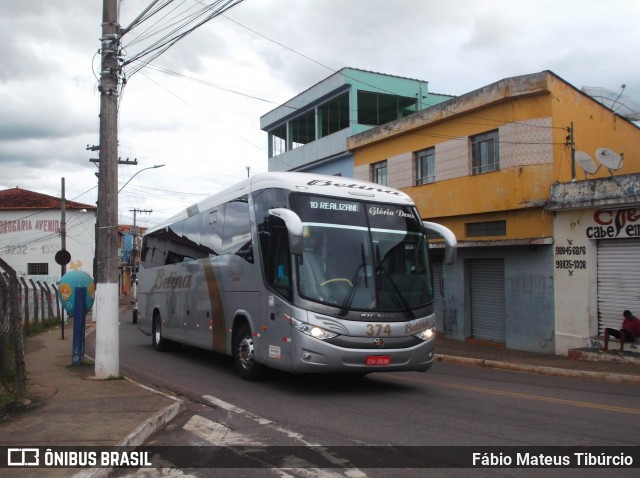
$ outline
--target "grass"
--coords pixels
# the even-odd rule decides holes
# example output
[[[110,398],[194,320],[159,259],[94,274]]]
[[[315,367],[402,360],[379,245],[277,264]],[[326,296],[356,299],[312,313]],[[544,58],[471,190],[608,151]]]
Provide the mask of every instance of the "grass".
[[[7,394],[3,387],[0,384],[0,410],[1,410],[7,405],[12,402],[13,402],[13,398]]]
[[[23,397],[16,396],[16,391],[12,389],[17,385],[16,381],[20,379],[17,377],[16,370],[11,364],[15,362],[15,351],[10,342],[2,347],[2,353],[6,354],[4,359],[5,369],[0,371],[2,375],[0,382],[0,415],[3,414],[2,411],[6,410]],[[33,336],[48,330],[61,324],[60,319],[52,319],[50,320],[44,320],[37,323],[30,323],[29,329],[22,329],[23,338]]]
[[[61,319],[48,319],[35,323],[30,323],[29,329],[25,329],[24,334],[25,337],[28,337],[36,335],[49,329],[61,325]]]

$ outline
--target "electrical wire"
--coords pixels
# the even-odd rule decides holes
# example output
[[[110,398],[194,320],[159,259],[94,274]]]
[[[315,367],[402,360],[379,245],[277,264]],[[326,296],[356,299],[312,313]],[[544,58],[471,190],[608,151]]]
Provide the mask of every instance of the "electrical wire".
[[[218,0],[196,12],[189,13],[190,8],[180,14],[182,18],[173,18],[173,23],[166,25],[162,25],[162,28],[155,30],[154,35],[166,29],[172,28],[169,32],[153,43],[123,62],[121,67],[125,68],[135,61],[139,63],[130,69],[128,76],[129,78],[146,66],[150,62],[161,55],[176,43],[184,38],[203,25],[219,15],[245,0]],[[141,62],[137,61],[146,58]],[[171,12],[176,12],[176,8]]]
[[[175,77],[197,82],[204,85],[259,101],[276,104],[273,101],[233,89],[220,86],[207,81],[192,77],[150,64],[152,60],[156,58],[171,46],[203,23],[198,23],[193,27],[178,35],[178,29],[174,28],[166,35],[136,55],[125,61],[124,65],[134,65],[130,72],[130,76],[146,67]],[[133,45],[178,25],[183,21],[183,26],[192,23],[219,4],[206,6],[203,10],[191,14],[181,13],[182,18],[178,19],[174,18],[171,23],[161,24],[185,2],[182,2],[152,25],[126,47]],[[561,127],[518,122],[492,118],[475,114],[466,117],[481,120],[481,122],[464,122],[460,124],[484,126],[497,126],[506,124],[531,128],[566,129]],[[334,73],[341,73],[345,78],[350,79],[349,75],[330,67],[251,28],[223,14],[225,19],[253,33]],[[396,132],[442,139],[468,141],[467,137],[411,131],[390,127]],[[549,145],[561,145],[565,143],[545,142],[534,142],[508,141],[502,140],[501,143],[508,144]],[[165,1],[137,24],[147,20],[168,6],[173,1]],[[456,115],[461,113],[447,108],[447,102],[433,106],[443,111]],[[168,90],[167,91],[212,120],[214,120]],[[222,13],[220,9],[210,17],[206,17],[206,21]],[[374,85],[368,85],[384,93],[384,89]],[[273,158],[290,167],[292,167],[280,158]],[[152,59],[140,60],[146,55],[152,55]],[[244,138],[240,138],[259,149],[262,149]],[[222,7],[230,8],[236,4],[229,6],[231,2]],[[149,80],[163,87],[147,76]],[[283,105],[294,109],[293,106]],[[357,123],[354,119],[350,123]]]
[[[123,62],[123,66],[134,64],[133,69],[129,72],[129,77],[143,68],[147,67],[166,74],[191,81],[256,100],[275,104],[275,102],[229,88],[221,87],[210,82],[192,77],[150,64],[151,61],[165,51],[164,46],[169,47],[173,44],[167,39],[171,38],[177,41],[184,37],[177,33],[178,29],[173,29],[171,32],[136,55]],[[177,25],[187,25],[199,18],[207,12],[218,6],[220,2],[210,5],[206,5],[196,13],[187,13],[191,9],[181,12],[182,18],[172,18],[170,23],[161,24],[185,2],[181,3],[166,14],[125,47],[130,46]],[[261,37],[334,73],[339,73],[349,79],[349,75],[330,67],[251,28],[225,15],[221,15],[227,20]],[[506,123],[529,127],[535,127],[539,125],[526,124],[472,115],[473,117],[486,121],[490,121],[493,125]],[[138,23],[138,25],[155,15],[169,5],[172,1],[164,1]],[[145,77],[205,116],[215,122],[215,120],[161,85],[145,75]],[[456,139],[465,140],[467,139],[448,135],[438,135],[422,132],[410,132],[410,134],[456,140]],[[210,16],[205,18],[210,19],[235,5],[235,3],[229,1]],[[265,149],[260,147],[243,137],[232,132],[242,140],[262,151]],[[457,114],[457,112],[448,110],[442,105],[434,105],[437,107],[452,114]],[[293,166],[280,158],[274,157],[283,164],[289,167]],[[152,58],[141,61],[143,57],[153,53]],[[385,91],[384,89],[373,85],[368,85],[380,91]],[[402,132],[402,128],[395,128],[397,132]],[[154,54],[158,49],[162,49],[159,54]],[[190,33],[194,29],[188,29],[185,33]],[[197,23],[196,28],[203,23]],[[356,124],[355,119],[350,122]],[[538,126],[548,128],[550,126]],[[353,117],[355,112],[351,111]]]
[[[160,84],[148,76],[144,74],[142,75],[153,83],[181,101],[191,108],[198,112],[202,115],[228,131],[235,136],[246,143],[262,152],[266,152],[264,148],[254,143],[253,142],[230,129],[223,124],[218,123],[216,120],[206,113],[197,108],[193,105]]]

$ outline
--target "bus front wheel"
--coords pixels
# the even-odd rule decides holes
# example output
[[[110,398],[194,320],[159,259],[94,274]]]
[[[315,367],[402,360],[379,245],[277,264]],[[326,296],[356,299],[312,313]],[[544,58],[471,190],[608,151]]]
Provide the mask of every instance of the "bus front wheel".
[[[254,350],[254,345],[250,327],[246,322],[238,330],[235,338],[234,347],[234,361],[235,369],[242,378],[248,380],[257,380],[262,375],[263,367],[255,361]]]

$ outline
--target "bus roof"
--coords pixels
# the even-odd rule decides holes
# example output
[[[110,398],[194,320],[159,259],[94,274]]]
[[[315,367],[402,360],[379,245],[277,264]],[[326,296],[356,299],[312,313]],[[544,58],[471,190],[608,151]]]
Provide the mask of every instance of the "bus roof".
[[[375,202],[408,205],[414,205],[413,199],[405,193],[394,188],[352,178],[301,172],[274,172],[257,174],[215,194],[179,212],[169,219],[160,224],[150,228],[145,232],[149,233],[183,219],[254,191],[269,188],[277,188],[306,193],[355,200],[366,200]]]

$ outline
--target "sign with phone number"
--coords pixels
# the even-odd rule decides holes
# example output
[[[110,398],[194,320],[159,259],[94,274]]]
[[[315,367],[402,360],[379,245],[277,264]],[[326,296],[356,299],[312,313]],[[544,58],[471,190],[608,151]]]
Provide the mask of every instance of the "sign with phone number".
[[[572,277],[574,271],[579,270],[585,270],[587,267],[587,263],[586,259],[580,259],[579,256],[586,256],[587,251],[586,246],[583,246],[570,244],[566,246],[556,246],[554,251],[556,256],[555,267],[557,269],[567,270]],[[572,258],[567,258],[568,255]]]

